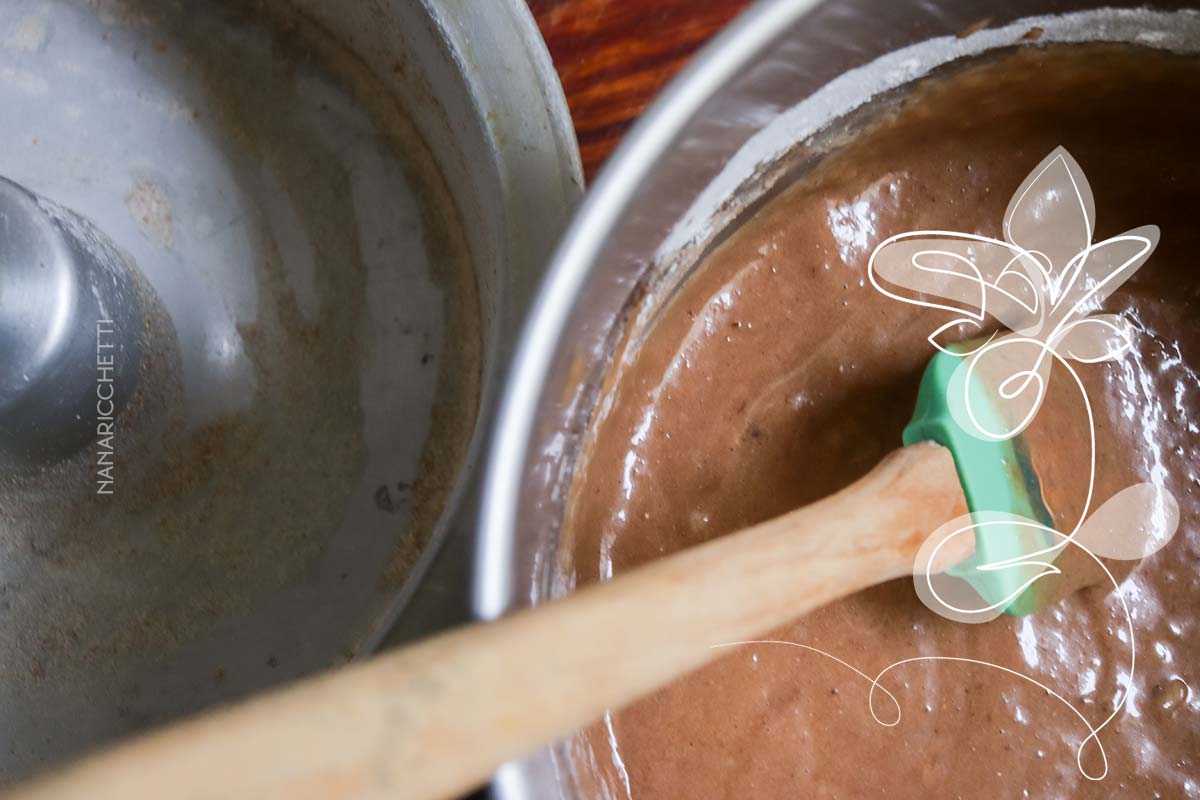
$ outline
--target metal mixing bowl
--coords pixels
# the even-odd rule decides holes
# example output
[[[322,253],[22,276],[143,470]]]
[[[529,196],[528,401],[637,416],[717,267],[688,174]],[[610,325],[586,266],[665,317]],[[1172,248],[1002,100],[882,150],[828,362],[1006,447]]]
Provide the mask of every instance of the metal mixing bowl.
[[[92,453],[99,331],[88,288],[117,274],[54,263],[54,271],[0,263],[0,665],[0,781],[9,781],[112,737],[370,652],[390,628],[465,506],[498,375],[543,264],[583,187],[567,104],[524,0],[258,0],[8,0],[0,8],[0,94],[5,104],[0,174],[92,222],[131,265],[104,300],[140,292],[137,312],[121,316],[124,352],[138,359],[134,394],[117,420],[114,493],[99,492]],[[7,239],[5,253],[68,253],[45,223],[40,250]],[[2,214],[42,213],[34,196],[8,192]]]
[[[522,338],[503,402],[487,471],[474,596],[476,614],[489,619],[553,596],[556,590],[557,541],[575,461],[601,382],[621,333],[631,324],[642,324],[711,243],[778,182],[821,153],[805,147],[821,129],[881,93],[915,79],[943,63],[992,49],[1020,45],[1027,33],[1041,42],[1107,40],[1194,51],[1200,43],[1200,14],[1178,10],[1189,4],[1155,3],[1164,13],[1141,10],[1090,12],[1097,4],[1081,0],[948,0],[914,3],[870,0],[762,0],[717,37],[668,88],[636,126],[598,178],[557,251]],[[556,746],[499,771],[494,794],[506,800],[575,796],[565,746]]]

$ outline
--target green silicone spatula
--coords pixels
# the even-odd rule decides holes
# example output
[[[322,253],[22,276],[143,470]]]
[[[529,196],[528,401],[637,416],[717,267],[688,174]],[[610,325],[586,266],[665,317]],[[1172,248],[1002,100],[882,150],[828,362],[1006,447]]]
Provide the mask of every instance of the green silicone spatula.
[[[847,594],[923,569],[916,559],[931,532],[969,511],[1004,511],[1036,519],[1041,505],[1018,443],[966,437],[953,421],[953,402],[974,389],[960,382],[959,358],[943,354],[933,359],[921,385],[916,415],[903,436],[907,444],[854,484],[816,503],[499,620],[460,628],[417,644],[157,732],[12,791],[11,798],[156,800],[165,796],[198,798],[403,797],[416,800],[457,796],[488,779],[497,767],[569,732],[750,640]],[[1030,611],[1024,566],[992,571],[987,565],[1022,558],[1043,545],[1016,528],[1011,536],[963,537],[935,563],[952,565],[988,604],[1000,602],[1013,614]],[[988,413],[987,397],[978,397],[980,413]]]
[[[962,356],[940,350],[928,364],[920,385],[914,416],[902,434],[905,446],[932,440],[950,450],[967,504],[971,514],[1001,519],[976,536],[974,554],[946,571],[968,582],[988,605],[997,605],[1010,614],[1020,616],[1035,612],[1044,600],[1026,587],[1045,569],[1041,563],[1024,563],[1024,559],[1046,551],[1053,544],[1050,534],[1030,524],[1004,524],[1003,517],[1021,518],[1048,527],[1053,524],[1022,437],[1004,438],[984,437],[979,431],[999,431],[1009,427],[997,407],[995,397],[978,381],[970,381]],[[953,406],[964,408],[967,394],[978,426],[962,425],[963,413],[954,413]]]

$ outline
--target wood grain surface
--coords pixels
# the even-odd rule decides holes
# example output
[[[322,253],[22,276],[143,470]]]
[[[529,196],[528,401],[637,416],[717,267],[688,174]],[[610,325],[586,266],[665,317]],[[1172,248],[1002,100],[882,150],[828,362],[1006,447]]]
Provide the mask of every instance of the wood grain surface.
[[[591,179],[630,126],[662,88],[707,41],[753,0],[528,0],[562,80],[575,125],[587,178]]]

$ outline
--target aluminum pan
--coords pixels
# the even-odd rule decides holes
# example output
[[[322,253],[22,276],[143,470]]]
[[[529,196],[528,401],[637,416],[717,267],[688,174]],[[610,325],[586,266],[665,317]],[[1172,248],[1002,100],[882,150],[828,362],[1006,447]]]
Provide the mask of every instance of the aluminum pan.
[[[362,0],[336,4],[312,0],[271,0],[252,6],[319,26],[332,46],[372,74],[399,115],[418,130],[424,168],[438,173],[455,208],[480,300],[463,312],[481,316],[480,413],[463,416],[458,435],[470,442],[443,470],[449,494],[437,497],[421,532],[428,546],[402,587],[397,577],[380,576],[390,545],[405,529],[387,521],[386,540],[363,535],[347,513],[339,522],[340,496],[321,503],[322,480],[272,483],[270,508],[285,510],[299,496],[333,518],[305,547],[317,565],[306,573],[306,562],[283,579],[253,534],[240,541],[212,525],[215,540],[241,547],[227,561],[242,594],[263,602],[215,607],[191,602],[191,590],[226,589],[219,558],[192,569],[187,556],[209,540],[202,534],[181,543],[163,532],[175,495],[126,494],[150,510],[98,535],[87,521],[69,528],[75,536],[71,559],[45,556],[48,537],[35,516],[4,544],[20,557],[6,560],[3,694],[8,735],[0,755],[0,781],[12,780],[109,738],[318,669],[371,649],[401,607],[465,501],[494,388],[530,290],[582,187],[581,171],[565,102],[528,11],[519,0],[470,3],[428,0]],[[269,299],[257,274],[269,259],[240,262],[216,258],[181,263],[204,273],[204,281],[179,268],[171,248],[195,240],[195,192],[172,194],[170,148],[186,137],[190,150],[213,158],[188,174],[235,185],[212,205],[238,234],[259,235],[224,199],[237,197],[239,176],[261,185],[257,153],[270,155],[287,125],[252,143],[268,145],[247,159],[240,139],[222,139],[224,108],[190,115],[186,106],[165,103],[153,107],[166,121],[158,138],[147,124],[143,151],[131,153],[164,168],[127,195],[124,163],[114,182],[82,180],[77,160],[105,168],[110,150],[122,147],[125,116],[103,107],[83,124],[48,126],[10,147],[3,169],[49,196],[69,200],[132,251],[169,312],[181,354],[204,366],[219,361],[206,338],[186,335],[214,319],[252,322]],[[57,93],[56,86],[91,87],[101,103],[113,92],[140,114],[138,76],[161,76],[164,91],[190,88],[205,98],[240,91],[239,80],[262,85],[276,73],[238,73],[237,47],[219,51],[202,41],[205,70],[178,69],[204,35],[197,7],[180,0],[53,0],[5,5],[7,78],[30,107],[7,120],[16,125],[39,114],[70,113],[76,98]],[[86,65],[74,45],[84,24],[106,26],[114,49]],[[235,430],[225,451],[201,450],[204,468],[220,474],[251,443]],[[337,149],[354,133],[355,111],[337,107],[327,118],[338,122],[320,130]],[[61,587],[85,613],[64,623],[39,603]],[[187,386],[186,401],[202,388],[210,408],[227,409],[232,382],[210,381],[207,387]],[[236,520],[237,506],[219,493],[193,503],[192,522],[214,507]],[[385,337],[369,341],[376,354],[421,358],[420,350]],[[133,632],[117,646],[89,648],[113,626]],[[392,435],[424,431],[425,421],[390,421]],[[279,442],[302,440],[310,431],[276,427]],[[178,607],[199,605],[203,620],[179,622]],[[360,581],[338,585],[338,564],[351,564]],[[340,94],[318,80],[308,102]],[[273,380],[270,357],[247,385]],[[353,461],[322,452],[336,470],[354,470]],[[290,118],[284,108],[257,114],[269,123]],[[62,628],[55,641],[39,641],[39,630]],[[143,620],[151,621],[154,637],[135,637]],[[149,437],[150,464],[166,455]],[[33,146],[63,157],[24,157]],[[177,217],[159,212],[164,197],[172,200]],[[387,394],[367,398],[386,415]],[[269,513],[252,501],[240,507],[260,517]],[[369,494],[356,513],[374,513]],[[16,562],[33,564],[13,581]],[[272,348],[288,337],[270,331]],[[293,193],[306,200],[303,180]],[[340,208],[326,219],[345,221]]]

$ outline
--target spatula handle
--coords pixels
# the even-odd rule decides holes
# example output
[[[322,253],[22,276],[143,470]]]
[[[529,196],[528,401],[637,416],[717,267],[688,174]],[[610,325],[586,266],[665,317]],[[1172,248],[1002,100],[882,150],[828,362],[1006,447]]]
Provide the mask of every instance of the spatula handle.
[[[493,622],[466,627],[350,667],[175,725],[100,754],[13,792],[9,797],[102,800],[221,799],[450,798],[485,781],[496,768],[715,658],[714,645],[753,637],[859,589],[908,573],[925,534],[966,509],[949,451],[930,443],[903,448],[847,489],[803,509],[646,566],[558,601]]]

